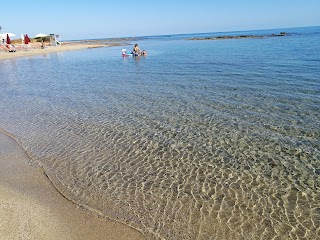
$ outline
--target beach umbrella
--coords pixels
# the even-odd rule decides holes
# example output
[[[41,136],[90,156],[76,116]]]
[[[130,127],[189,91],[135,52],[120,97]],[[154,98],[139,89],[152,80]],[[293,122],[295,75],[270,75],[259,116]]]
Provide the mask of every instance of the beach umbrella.
[[[15,34],[6,32],[7,33],[3,33],[0,35],[5,36],[9,35],[7,36],[12,37],[17,36]]]
[[[41,39],[43,43],[43,38],[49,36],[46,34],[40,33],[34,36],[36,37],[33,38],[41,38]]]
[[[30,42],[30,39],[27,34],[24,36],[24,43],[27,44]]]
[[[14,37],[15,35],[16,34],[5,32],[7,33],[1,33],[0,35],[0,39],[3,44],[5,43],[7,36],[8,35],[10,37]]]
[[[7,33],[7,38],[6,42],[7,44],[11,44],[11,41],[9,35]]]
[[[40,38],[49,36],[46,34],[40,33],[34,36],[36,37],[33,38]]]

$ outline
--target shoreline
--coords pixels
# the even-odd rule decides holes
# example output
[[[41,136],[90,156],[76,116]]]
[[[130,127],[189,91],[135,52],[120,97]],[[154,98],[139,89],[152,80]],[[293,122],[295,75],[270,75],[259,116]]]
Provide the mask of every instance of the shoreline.
[[[109,43],[105,44],[98,41],[94,41],[90,42],[86,41],[81,41],[77,42],[63,42],[61,46],[47,46],[43,49],[42,49],[40,44],[38,43],[31,43],[27,45],[22,44],[16,45],[15,44],[16,52],[9,52],[4,50],[5,46],[0,46],[0,57],[0,61],[2,60],[16,58],[47,54],[58,52],[69,51],[79,50],[83,49],[98,48],[106,47],[119,46],[126,45],[126,43]]]
[[[54,187],[41,168],[32,166],[28,164],[31,159],[23,148],[8,134],[0,131],[0,235],[7,239],[69,239],[98,239],[132,239],[136,240],[145,239],[142,233],[124,224],[111,219],[101,217],[94,213],[79,206],[68,200]]]

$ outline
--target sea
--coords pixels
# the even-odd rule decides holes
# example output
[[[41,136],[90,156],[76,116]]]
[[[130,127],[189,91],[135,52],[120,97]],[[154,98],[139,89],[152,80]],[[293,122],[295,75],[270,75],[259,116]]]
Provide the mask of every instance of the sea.
[[[0,129],[14,138],[32,158],[30,164],[43,168],[45,173],[61,194],[77,204],[103,217],[112,218],[140,231],[149,239],[189,239],[194,240],[223,239],[320,239],[320,27],[296,28],[220,33],[204,33],[139,37],[122,46],[89,49],[2,60],[0,64]],[[124,47],[130,52],[135,42],[149,53],[144,57],[122,57],[121,51]],[[190,40],[190,38],[208,38],[223,35],[266,35],[260,38],[213,40]],[[269,37],[281,32],[289,33],[285,36]]]

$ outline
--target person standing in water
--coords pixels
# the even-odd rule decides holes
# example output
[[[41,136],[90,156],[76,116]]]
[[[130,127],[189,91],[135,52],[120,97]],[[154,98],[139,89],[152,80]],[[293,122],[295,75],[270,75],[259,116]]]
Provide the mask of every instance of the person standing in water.
[[[140,47],[139,49],[138,44],[135,44],[133,50],[133,52],[132,53],[137,56],[139,56],[141,52]]]

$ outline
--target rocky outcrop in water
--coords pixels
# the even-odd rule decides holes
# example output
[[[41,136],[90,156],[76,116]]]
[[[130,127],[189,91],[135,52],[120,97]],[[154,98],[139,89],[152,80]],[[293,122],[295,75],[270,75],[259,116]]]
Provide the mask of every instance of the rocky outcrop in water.
[[[280,32],[279,34],[263,35],[245,35],[229,36],[225,35],[221,36],[203,37],[189,38],[186,40],[219,40],[234,39],[238,39],[257,38],[275,37],[280,37],[289,35],[289,33],[285,32]]]

